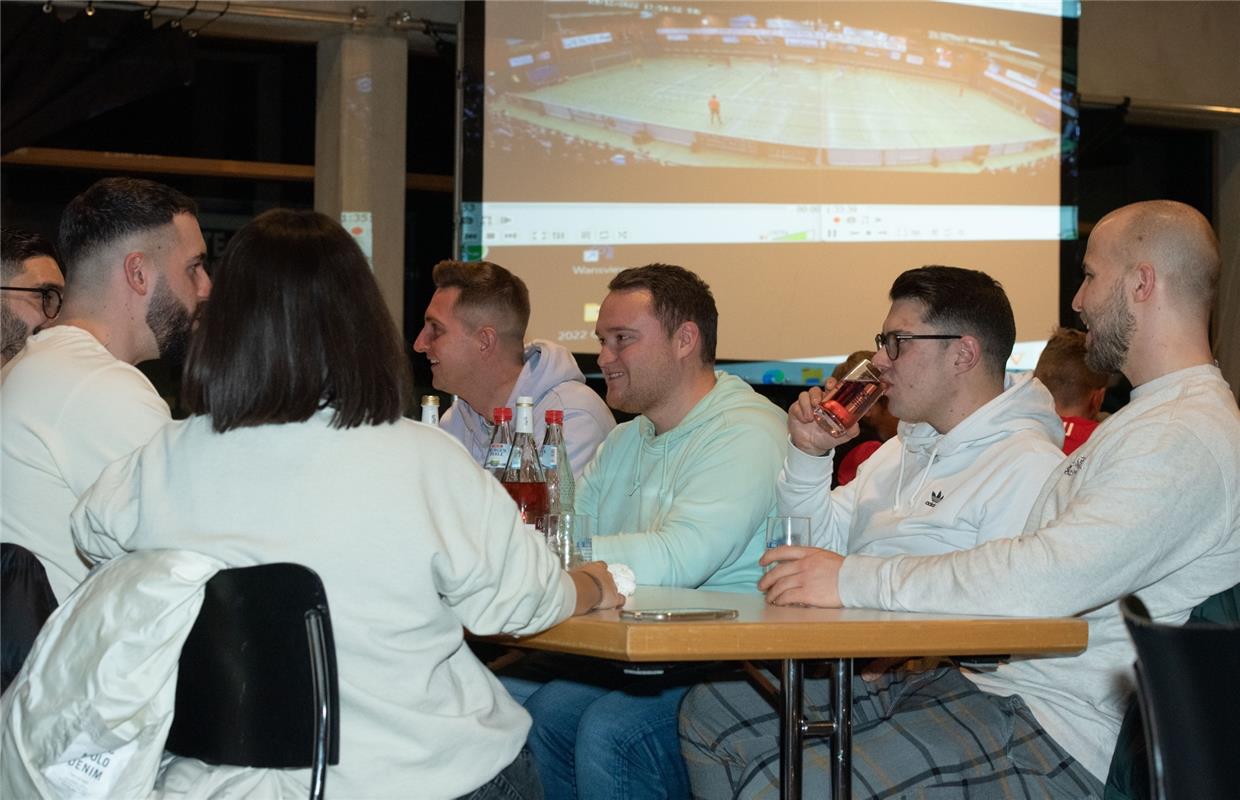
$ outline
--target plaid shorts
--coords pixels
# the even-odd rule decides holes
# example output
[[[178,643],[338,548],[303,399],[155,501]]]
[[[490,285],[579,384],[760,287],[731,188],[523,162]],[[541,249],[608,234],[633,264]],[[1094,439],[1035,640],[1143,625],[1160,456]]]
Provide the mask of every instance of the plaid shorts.
[[[873,682],[854,677],[852,744],[853,796],[857,798],[1101,798],[1104,785],[1051,739],[1019,696],[1000,697],[982,692],[955,668],[941,667],[922,672],[890,670]],[[710,800],[737,798],[774,800],[779,794],[778,713],[740,673],[734,680],[723,679],[694,687],[682,703],[680,714],[681,745],[695,797]],[[803,791],[806,798],[824,798],[830,793],[830,738],[806,738],[803,766]],[[829,683],[824,679],[804,681],[808,718],[821,720],[830,712]]]

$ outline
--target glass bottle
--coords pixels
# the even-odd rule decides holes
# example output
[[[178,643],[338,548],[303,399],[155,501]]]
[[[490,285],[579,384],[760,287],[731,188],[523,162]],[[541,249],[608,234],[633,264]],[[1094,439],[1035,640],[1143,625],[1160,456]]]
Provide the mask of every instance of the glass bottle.
[[[421,399],[421,422],[438,427],[439,421],[440,398],[436,395],[424,395]]]
[[[502,483],[517,504],[526,525],[538,525],[548,512],[548,498],[545,474],[540,463],[538,449],[533,436],[533,401],[531,397],[523,396],[517,398],[515,418],[515,432]]]
[[[542,465],[545,473],[549,499],[549,514],[572,513],[574,501],[574,479],[571,466],[563,436],[563,410],[551,409],[545,412],[546,429],[540,455]]]
[[[512,448],[513,437],[511,424],[513,413],[512,409],[508,407],[498,407],[493,410],[493,418],[495,426],[484,463],[484,468],[498,479],[502,480],[504,472],[507,466]]]

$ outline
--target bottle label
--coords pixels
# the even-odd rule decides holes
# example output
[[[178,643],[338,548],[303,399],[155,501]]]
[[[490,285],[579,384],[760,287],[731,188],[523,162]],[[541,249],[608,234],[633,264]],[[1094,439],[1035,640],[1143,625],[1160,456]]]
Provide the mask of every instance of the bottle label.
[[[486,469],[502,469],[507,465],[512,446],[510,443],[497,443],[490,446],[485,464]]]
[[[558,465],[558,449],[555,445],[546,444],[541,447],[540,459],[544,469],[555,469]]]

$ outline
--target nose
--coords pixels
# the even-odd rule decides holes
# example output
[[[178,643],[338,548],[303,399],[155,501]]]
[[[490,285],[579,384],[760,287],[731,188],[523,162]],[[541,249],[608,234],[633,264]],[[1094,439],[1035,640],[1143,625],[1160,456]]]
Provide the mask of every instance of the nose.
[[[616,360],[613,352],[605,345],[601,346],[601,347],[597,362],[600,367],[612,363]]]
[[[1081,303],[1081,297],[1084,287],[1083,282],[1074,295],[1071,303],[1071,307],[1075,312],[1080,313],[1083,311],[1083,307]]]
[[[426,342],[427,338],[427,329],[425,325],[413,342],[413,348],[415,352],[424,353],[429,349]]]
[[[892,366],[892,361],[888,356],[885,347],[880,347],[870,361],[878,368],[880,372],[884,372]]]
[[[200,277],[197,286],[197,297],[201,300],[206,300],[210,293],[213,284],[211,279],[204,270],[199,270]]]

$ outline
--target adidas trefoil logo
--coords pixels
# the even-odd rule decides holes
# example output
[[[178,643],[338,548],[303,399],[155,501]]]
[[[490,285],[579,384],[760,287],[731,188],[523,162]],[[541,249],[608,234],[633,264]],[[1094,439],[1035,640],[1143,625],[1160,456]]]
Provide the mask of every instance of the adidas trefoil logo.
[[[944,496],[941,491],[932,491],[929,500],[925,501],[925,505],[934,508],[941,502]]]

